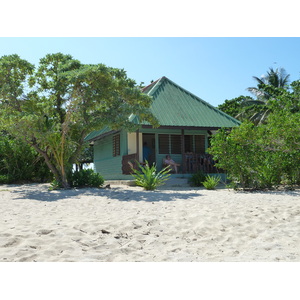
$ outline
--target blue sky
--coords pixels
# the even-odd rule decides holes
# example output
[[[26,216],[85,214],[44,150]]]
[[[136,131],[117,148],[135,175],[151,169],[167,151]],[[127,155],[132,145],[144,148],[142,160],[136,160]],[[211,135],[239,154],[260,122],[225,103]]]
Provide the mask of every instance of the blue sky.
[[[102,37],[60,37],[56,38],[48,37],[43,38],[39,37],[1,37],[0,42],[0,56],[11,54],[17,54],[34,64],[38,64],[40,58],[49,53],[61,52],[70,55],[84,63],[89,63],[93,64],[102,63],[112,67],[122,68],[126,70],[128,77],[132,78],[138,83],[143,82],[147,85],[152,80],[165,76],[189,91],[215,106],[219,105],[226,100],[243,95],[251,95],[245,88],[257,85],[251,76],[260,76],[266,73],[269,67],[277,68],[283,66],[290,75],[291,81],[300,79],[300,37],[271,37],[267,38],[261,37],[256,38],[248,37],[143,37],[114,37],[110,38]]]

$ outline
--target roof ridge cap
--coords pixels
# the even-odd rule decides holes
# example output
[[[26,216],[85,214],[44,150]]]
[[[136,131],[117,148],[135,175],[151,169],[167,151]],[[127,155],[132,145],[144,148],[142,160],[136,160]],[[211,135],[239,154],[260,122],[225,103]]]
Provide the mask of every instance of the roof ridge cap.
[[[162,77],[152,82],[143,88],[142,87],[142,92],[145,92],[146,89],[152,86],[155,86],[158,81],[164,77]]]
[[[165,78],[167,77],[164,76],[160,78],[151,84],[153,84],[153,85],[149,91],[148,90],[147,94],[150,95],[151,91],[156,87],[159,82],[160,82]]]

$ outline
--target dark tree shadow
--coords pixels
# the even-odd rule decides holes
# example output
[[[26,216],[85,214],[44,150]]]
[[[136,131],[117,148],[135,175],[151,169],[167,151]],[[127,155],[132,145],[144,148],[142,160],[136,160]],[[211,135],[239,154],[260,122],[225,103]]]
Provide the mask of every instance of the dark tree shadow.
[[[141,191],[135,190],[131,190],[119,188],[111,189],[110,194],[106,195],[109,199],[121,201],[144,201],[149,202],[170,201],[174,201],[182,199],[187,200],[187,199],[201,196],[201,194],[193,192],[189,189],[185,192],[181,192],[174,190],[168,190],[167,194],[165,190],[146,191],[142,190]]]
[[[40,188],[37,184],[34,188],[26,188],[26,186],[21,189],[12,190],[11,193],[15,194],[14,200],[23,199],[34,200],[39,201],[52,202],[72,198],[79,198],[82,196],[95,196],[93,197],[102,196],[107,197],[108,199],[120,201],[143,201],[150,202],[169,201],[173,201],[181,199],[187,199],[201,196],[201,194],[195,192],[195,189],[192,190],[188,188],[186,189],[179,189],[182,191],[168,189],[167,191],[162,189],[153,191],[137,190],[139,189],[134,190],[121,187],[113,187],[110,189],[85,188],[81,189],[55,190],[51,191],[44,187],[46,186],[40,186]]]
[[[238,190],[233,192],[244,194],[255,194],[260,195],[258,194],[271,195],[277,195],[288,196],[299,197],[300,195],[300,190],[298,189],[293,190],[287,189],[275,190],[276,189],[272,190]]]

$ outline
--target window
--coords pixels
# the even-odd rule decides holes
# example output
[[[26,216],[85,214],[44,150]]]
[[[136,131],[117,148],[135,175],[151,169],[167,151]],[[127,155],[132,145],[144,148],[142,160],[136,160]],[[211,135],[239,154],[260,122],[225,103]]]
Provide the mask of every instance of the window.
[[[159,134],[159,154],[181,154],[181,135],[175,135],[163,134]]]
[[[203,135],[197,135],[193,137],[195,138],[195,153],[205,153],[205,136]]]
[[[181,135],[171,135],[171,154],[180,154],[182,153],[181,148]]]
[[[116,134],[118,135],[114,135],[113,138],[113,156],[116,157],[114,156],[119,156],[120,154],[120,134]]]
[[[181,135],[177,135],[159,134],[159,154],[181,154],[181,150],[182,145],[181,140]],[[203,135],[185,135],[184,138],[184,142],[185,152],[204,153],[205,153],[205,136]]]
[[[159,134],[159,154],[169,154],[169,135],[167,134]]]

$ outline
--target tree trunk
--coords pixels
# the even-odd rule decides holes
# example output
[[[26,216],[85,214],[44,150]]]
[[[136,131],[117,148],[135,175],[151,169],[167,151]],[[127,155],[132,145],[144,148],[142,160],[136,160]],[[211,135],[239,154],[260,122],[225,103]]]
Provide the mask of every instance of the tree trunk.
[[[46,151],[44,151],[41,149],[35,144],[31,144],[33,143],[29,144],[43,157],[47,165],[53,174],[56,180],[61,184],[63,188],[70,188],[70,187],[66,174],[60,174],[60,173],[55,166],[51,161]]]

